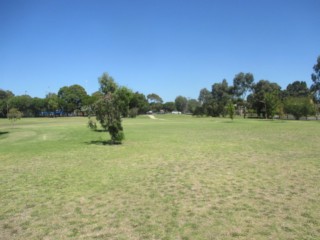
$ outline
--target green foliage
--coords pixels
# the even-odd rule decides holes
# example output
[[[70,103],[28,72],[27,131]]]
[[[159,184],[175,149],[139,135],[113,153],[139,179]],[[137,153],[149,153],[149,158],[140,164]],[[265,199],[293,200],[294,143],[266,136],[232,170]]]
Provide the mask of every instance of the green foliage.
[[[200,103],[195,99],[189,99],[187,105],[188,112],[190,112],[192,114],[195,112],[196,108],[200,106]]]
[[[102,98],[95,103],[95,111],[97,120],[98,120],[103,128],[108,131],[111,137],[111,140],[113,144],[120,144],[123,139],[124,139],[123,128],[121,122],[121,113],[119,105],[119,99],[117,95],[110,92],[110,93],[107,94]]]
[[[244,99],[246,96],[248,91],[251,90],[252,86],[253,86],[254,78],[253,74],[240,72],[236,75],[235,76],[233,80],[233,87],[234,95],[237,97],[241,97]]]
[[[133,109],[134,108],[138,109],[138,114],[144,114],[148,111],[149,107],[149,103],[144,94],[137,92],[135,92],[130,100],[129,107],[129,109]]]
[[[131,108],[129,111],[129,117],[132,118],[136,118],[138,114],[139,109],[137,108]]]
[[[8,101],[8,104],[9,108],[15,108],[22,112],[24,116],[28,117],[32,115],[32,109],[31,111],[32,102],[32,98],[28,95],[23,95],[19,96],[15,96],[11,97]]]
[[[88,96],[85,90],[82,86],[76,84],[68,87],[69,86],[62,87],[58,92],[58,97],[60,101],[60,107],[66,112],[71,113],[75,111],[76,110],[80,110],[82,106],[86,105],[87,104]]]
[[[290,97],[284,100],[284,110],[287,114],[291,114],[296,118],[294,119],[298,120],[303,116],[307,117],[313,114],[315,114],[315,110],[314,105],[311,99],[307,97]]]
[[[210,91],[208,89],[204,88],[202,89],[201,89],[199,94],[198,101],[199,101],[201,105],[210,103],[212,99],[212,95]]]
[[[251,106],[255,109],[258,115],[263,115],[263,117],[267,117],[268,106],[266,106],[267,102],[266,103],[265,98],[266,94],[270,93],[275,94],[275,95],[280,93],[280,86],[276,83],[269,82],[268,80],[261,80],[256,84],[254,85],[253,90],[253,94],[250,96],[248,96],[248,101]],[[269,114],[270,116],[272,112],[270,110]],[[269,106],[272,107],[272,104]]]
[[[95,121],[93,121],[89,116],[88,126],[90,129],[95,131],[96,129],[97,131],[97,125]]]
[[[264,99],[265,107],[266,117],[272,119],[279,110],[280,102],[280,100],[277,92],[269,92],[265,94],[265,101]]]
[[[133,95],[132,91],[124,87],[120,87],[114,82],[113,78],[106,73],[104,73],[100,79],[99,77],[100,89],[103,94],[94,104],[92,110],[98,120],[103,128],[108,131],[111,137],[111,144],[120,144],[124,138],[123,128],[121,122],[121,115],[128,115],[128,111],[129,105],[130,100]]]
[[[52,111],[54,111],[58,109],[59,107],[59,99],[57,94],[53,93],[48,93],[46,97],[47,106],[47,110]]]
[[[150,103],[163,103],[163,102],[162,98],[158,95],[154,93],[150,94],[147,95],[147,99],[148,99]]]
[[[121,114],[124,117],[128,117],[129,111],[129,106],[130,102],[133,97],[134,93],[129,89],[125,87],[118,87],[118,88],[115,93],[115,95],[117,95],[119,107]]]
[[[311,76],[313,83],[311,87],[311,91],[312,91],[317,101],[320,102],[320,56],[318,56],[317,61],[317,62],[313,67],[314,72]]]
[[[310,95],[310,91],[307,86],[306,82],[302,81],[294,81],[294,82],[289,84],[286,89],[285,91],[285,95],[291,97],[308,97]]]
[[[175,110],[176,110],[175,102],[167,102],[163,104],[163,109],[167,112],[171,112]]]
[[[229,101],[227,107],[228,114],[231,120],[232,120],[234,119],[235,111],[234,105],[232,101]]]
[[[107,73],[103,73],[101,77],[100,76],[98,80],[99,82],[100,88],[99,90],[104,94],[113,93],[117,90],[118,86],[116,82],[114,81],[113,77],[112,77]]]
[[[14,96],[14,95],[11,91],[7,91],[0,89],[0,117],[5,117],[9,109],[9,102],[10,98]]]
[[[176,110],[181,112],[184,113],[187,111],[188,102],[187,98],[182,96],[178,96],[177,98],[176,96],[175,103]]]

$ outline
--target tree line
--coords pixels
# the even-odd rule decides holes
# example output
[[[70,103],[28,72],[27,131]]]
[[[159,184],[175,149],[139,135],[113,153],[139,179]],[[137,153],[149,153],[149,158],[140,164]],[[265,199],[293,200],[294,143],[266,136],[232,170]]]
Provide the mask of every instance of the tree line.
[[[108,73],[103,73],[99,80],[100,89],[89,96],[86,91],[82,86],[77,84],[61,87],[57,93],[48,93],[45,98],[32,97],[26,94],[16,96],[9,90],[0,89],[0,117],[7,117],[11,108],[20,111],[24,117],[53,116],[80,115],[87,115],[90,110],[95,103],[108,93],[113,93],[117,92],[117,100],[121,117],[134,117],[139,114],[144,114],[148,112],[154,112],[163,113],[175,111],[192,114],[198,116],[211,116],[215,117],[228,115],[232,109],[230,107],[235,107],[235,113],[244,117],[253,116],[264,118],[272,118],[276,115],[283,117],[290,114],[296,119],[300,119],[303,116],[317,115],[319,113],[320,91],[320,56],[319,56],[311,74],[312,84],[309,88],[305,81],[295,81],[289,84],[283,91],[277,83],[262,79],[256,82],[252,73],[245,73],[241,72],[236,74],[230,86],[225,78],[220,82],[213,84],[210,90],[206,88],[201,89],[199,95],[198,99],[189,99],[183,96],[177,96],[173,102],[164,102],[158,94],[152,93],[145,95],[123,86],[119,86]]]

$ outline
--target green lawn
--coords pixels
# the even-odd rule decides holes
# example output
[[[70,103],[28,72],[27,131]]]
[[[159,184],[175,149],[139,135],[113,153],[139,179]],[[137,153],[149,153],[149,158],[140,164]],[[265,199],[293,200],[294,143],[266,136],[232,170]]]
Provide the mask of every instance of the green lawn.
[[[103,145],[110,137],[104,132],[94,132],[86,128],[86,118],[26,119],[19,120],[14,129],[7,119],[0,119],[0,239],[147,239],[320,239],[320,121],[276,121],[235,119],[195,118],[188,116],[158,115],[156,120],[146,116],[123,120],[126,139],[122,145]]]

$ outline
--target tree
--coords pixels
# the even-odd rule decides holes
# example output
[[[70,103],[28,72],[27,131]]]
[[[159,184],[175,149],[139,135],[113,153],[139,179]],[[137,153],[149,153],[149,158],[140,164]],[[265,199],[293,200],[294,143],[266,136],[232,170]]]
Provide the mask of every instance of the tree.
[[[138,109],[138,114],[143,114],[147,112],[149,108],[149,104],[147,99],[146,98],[144,94],[137,92],[135,92],[132,97],[129,104],[129,109]]]
[[[14,125],[15,121],[21,118],[23,114],[17,109],[16,108],[12,108],[12,110],[11,108],[7,114],[8,119],[12,122],[12,126],[14,127]]]
[[[32,116],[31,106],[32,104],[32,98],[28,95],[19,95],[21,96],[16,96],[12,97],[8,100],[8,104],[9,108],[15,108],[19,110],[19,111],[23,113],[23,115],[27,117]]]
[[[147,98],[150,103],[154,102],[152,103],[163,103],[163,102],[162,98],[158,95],[154,93],[150,94],[149,95],[148,93]]]
[[[82,86],[76,84],[69,86],[65,86],[59,89],[58,94],[58,98],[59,96],[61,106],[65,112],[71,113],[75,111],[76,110],[81,110],[81,107],[87,104],[88,96],[85,90]]]
[[[59,99],[57,94],[53,93],[48,93],[46,96],[46,107],[48,111],[53,112],[57,110],[58,110],[59,106]]]
[[[32,102],[31,109],[34,116],[40,116],[42,112],[46,110],[46,100],[42,98],[38,98],[36,97],[32,99]]]
[[[209,116],[213,116],[212,111],[213,98],[212,93],[206,88],[204,88],[200,90],[200,91],[198,99],[200,106],[195,108],[193,115],[199,116],[203,116],[205,115]]]
[[[105,72],[100,79],[99,77],[100,89],[103,94],[100,98],[96,101],[92,110],[96,117],[96,118],[100,123],[103,128],[108,131],[111,137],[111,144],[120,144],[124,138],[123,128],[121,122],[121,114],[123,109],[123,103],[124,99],[123,94],[125,94],[127,90],[117,91],[117,88],[113,88],[112,86],[117,86],[112,77],[111,77]],[[92,120],[90,123],[90,114],[89,116],[89,125],[92,125]]]
[[[225,108],[228,102],[232,97],[232,87],[229,87],[226,79],[222,79],[224,80],[220,83],[216,83],[212,85],[212,99],[214,103],[212,104],[211,105],[213,111],[212,113],[213,115],[211,116],[218,116],[220,115],[225,116]]]
[[[167,102],[163,104],[163,109],[167,112],[171,112],[177,109],[176,108],[175,102]]]
[[[288,84],[287,89],[286,87],[285,94],[286,96],[295,97],[308,97],[310,93],[310,91],[307,86],[306,82],[302,81],[295,81],[292,83]]]
[[[212,99],[212,95],[210,91],[208,89],[204,88],[202,90],[201,88],[199,95],[198,100],[202,106],[204,104],[208,104],[210,103]]]
[[[188,108],[188,112],[190,112],[192,114],[195,112],[196,108],[200,106],[200,103],[195,99],[189,99],[187,104]]]
[[[148,100],[150,105],[151,110],[158,112],[161,110],[163,101],[161,97],[158,95],[154,93],[150,94],[148,94],[147,97]]]
[[[101,99],[96,102],[95,107],[95,111],[97,120],[98,120],[103,128],[108,131],[111,137],[111,143],[114,144],[121,144],[121,143],[124,138],[123,128],[121,122],[121,112],[120,108],[119,99],[117,95],[113,93],[110,92],[105,95]]]
[[[269,82],[268,80],[260,80],[258,83],[253,86],[253,94],[249,96],[248,97],[248,101],[250,105],[254,108],[259,116],[262,114],[265,118],[267,117],[267,113],[265,97],[267,93],[271,93],[276,94],[280,93],[280,86],[276,83]]]
[[[130,102],[133,97],[133,91],[125,87],[118,87],[115,93],[117,95],[118,99],[119,109],[123,117],[128,117],[129,110],[129,106]]]
[[[6,116],[9,109],[9,102],[10,98],[14,96],[14,95],[11,91],[7,91],[0,89],[0,117],[4,117]]]
[[[250,91],[252,88],[254,80],[254,76],[252,75],[254,74],[241,72],[236,75],[235,76],[233,80],[233,92],[236,97],[241,97],[239,98],[245,99],[247,95],[248,91]]]
[[[179,111],[185,113],[187,110],[188,101],[186,97],[181,96],[177,96],[179,97],[176,97],[175,102],[175,106],[178,112]]]
[[[320,100],[320,56],[318,56],[317,61],[317,62],[313,67],[314,72],[311,76],[313,83],[311,87],[311,89],[314,95],[316,100],[319,102]]]
[[[277,92],[267,92],[265,95],[264,100],[265,106],[266,118],[269,118],[273,119],[273,118],[279,109],[280,104],[280,100]]]
[[[235,110],[233,102],[230,100],[229,101],[227,107],[228,114],[231,120],[235,119],[234,118]]]
[[[109,93],[113,93],[117,90],[118,86],[116,82],[114,80],[107,72],[103,73],[101,77],[99,77],[98,82],[99,80],[100,87],[100,91],[105,94]]]
[[[314,108],[313,103],[311,99],[307,97],[288,97],[284,102],[284,111],[288,114],[292,114],[296,120],[298,120],[303,116],[307,117],[306,118],[311,115],[314,114]]]

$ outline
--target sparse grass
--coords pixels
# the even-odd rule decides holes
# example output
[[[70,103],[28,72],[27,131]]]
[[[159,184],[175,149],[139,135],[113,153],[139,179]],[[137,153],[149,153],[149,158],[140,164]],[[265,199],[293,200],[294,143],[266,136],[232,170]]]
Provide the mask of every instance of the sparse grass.
[[[274,121],[256,120],[200,118],[185,116],[162,115],[154,120],[142,115],[136,119],[124,119],[124,125],[126,138],[123,145],[105,145],[109,137],[106,132],[93,132],[86,128],[86,118],[21,119],[12,130],[9,120],[0,119],[0,239],[189,239],[320,239],[320,123],[313,121]]]

